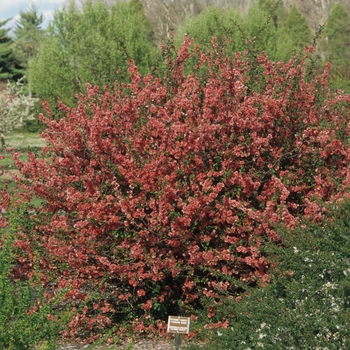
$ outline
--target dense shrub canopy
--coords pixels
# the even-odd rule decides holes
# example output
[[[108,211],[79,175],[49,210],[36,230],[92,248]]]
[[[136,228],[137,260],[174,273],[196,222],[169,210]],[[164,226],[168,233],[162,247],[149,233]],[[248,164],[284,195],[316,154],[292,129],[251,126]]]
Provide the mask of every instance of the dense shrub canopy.
[[[27,162],[22,163],[16,154],[16,163],[26,180],[21,182],[25,189],[46,201],[35,227],[36,240],[43,248],[41,267],[43,281],[50,282],[54,277],[57,289],[70,288],[65,297],[90,301],[71,323],[72,331],[84,325],[90,330],[121,318],[134,317],[134,325],[143,330],[142,322],[166,316],[178,307],[191,308],[216,299],[224,291],[234,295],[241,281],[252,284],[258,280],[269,281],[268,262],[261,252],[264,239],[280,240],[273,226],[281,223],[294,227],[301,215],[314,221],[321,217],[323,209],[322,202],[333,201],[349,194],[349,172],[350,96],[339,93],[331,95],[327,86],[328,65],[322,75],[316,75],[310,55],[312,48],[308,48],[304,57],[297,56],[288,62],[271,62],[263,52],[257,58],[250,55],[249,50],[229,57],[213,38],[212,48],[205,53],[196,47],[190,49],[191,41],[186,37],[174,60],[168,55],[167,69],[162,78],[141,77],[136,66],[131,62],[129,68],[131,83],[126,85],[116,83],[114,91],[99,92],[99,87],[87,84],[87,95],[80,95],[77,107],[72,109],[60,104],[67,117],[58,121],[40,116],[48,129],[42,134],[48,144],[43,160],[30,154]],[[23,235],[18,244],[25,251],[30,249],[30,238]],[[187,62],[193,64],[191,74],[183,74]],[[99,299],[92,302],[96,292]]]

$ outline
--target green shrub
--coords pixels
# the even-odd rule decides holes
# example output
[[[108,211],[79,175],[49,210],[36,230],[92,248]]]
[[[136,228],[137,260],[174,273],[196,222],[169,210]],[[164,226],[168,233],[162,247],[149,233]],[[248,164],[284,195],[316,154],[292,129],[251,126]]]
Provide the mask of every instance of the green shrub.
[[[14,350],[31,349],[44,341],[44,349],[55,349],[54,341],[58,335],[60,324],[52,309],[52,303],[45,303],[44,293],[37,275],[30,276],[16,275],[16,264],[21,263],[16,260],[15,247],[16,237],[18,228],[25,223],[22,221],[28,219],[25,209],[19,209],[9,213],[8,226],[1,229],[0,234],[0,349]],[[31,225],[27,220],[24,225]]]
[[[263,288],[247,289],[241,301],[222,298],[216,309],[218,320],[227,317],[227,329],[219,329],[210,335],[210,341],[205,349],[255,349],[260,347],[266,349],[347,349],[350,345],[349,313],[350,309],[350,269],[349,265],[350,251],[350,238],[349,234],[350,220],[350,202],[346,201],[340,208],[334,209],[330,222],[326,222],[323,227],[310,224],[292,231],[282,231],[284,245],[280,247],[273,245],[267,248],[269,256],[274,256],[278,267],[271,271],[272,283]]]

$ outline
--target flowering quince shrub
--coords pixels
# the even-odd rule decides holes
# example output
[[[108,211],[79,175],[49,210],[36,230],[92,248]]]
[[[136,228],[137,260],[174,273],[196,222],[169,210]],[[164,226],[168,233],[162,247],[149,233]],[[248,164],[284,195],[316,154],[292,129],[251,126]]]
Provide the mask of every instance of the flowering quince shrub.
[[[83,328],[92,331],[132,317],[132,324],[135,330],[164,330],[164,321],[169,313],[185,310],[187,314],[200,307],[207,307],[209,318],[215,315],[213,304],[223,294],[237,295],[239,283],[269,282],[268,259],[262,253],[265,239],[281,241],[274,225],[283,224],[290,228],[296,225],[300,217],[319,220],[324,209],[321,203],[336,201],[348,195],[350,182],[350,123],[350,96],[340,92],[332,94],[327,86],[328,66],[318,75],[310,57],[312,49],[288,62],[271,62],[263,52],[253,59],[248,50],[229,58],[213,38],[212,49],[203,52],[186,38],[174,58],[169,57],[163,77],[141,76],[132,61],[129,67],[130,83],[126,85],[116,84],[113,91],[87,85],[87,95],[81,95],[76,108],[70,109],[60,104],[67,117],[58,121],[52,120],[47,106],[48,117],[40,116],[48,129],[41,135],[49,145],[43,149],[45,157],[40,159],[31,153],[27,162],[21,162],[17,153],[13,156],[25,180],[19,180],[26,191],[47,201],[35,214],[34,241],[41,246],[41,266],[42,281],[58,290],[67,290],[65,297],[78,308],[70,324],[72,335]],[[23,233],[17,245],[29,260],[32,237]],[[192,65],[192,73],[186,74],[189,61]],[[227,327],[226,319],[219,323]]]

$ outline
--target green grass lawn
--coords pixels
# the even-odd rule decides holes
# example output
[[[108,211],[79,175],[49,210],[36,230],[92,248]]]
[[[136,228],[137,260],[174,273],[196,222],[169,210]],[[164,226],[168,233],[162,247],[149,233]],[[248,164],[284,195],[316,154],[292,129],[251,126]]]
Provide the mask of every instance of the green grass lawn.
[[[12,156],[11,154],[7,153],[1,155],[5,156],[5,158],[4,159],[0,159],[0,166],[4,168],[5,169],[16,169],[16,167],[13,161]],[[28,159],[27,154],[21,154],[20,159],[20,160],[25,161]]]
[[[6,136],[6,145],[13,148],[17,152],[23,153],[20,156],[20,160],[25,161],[29,158],[26,153],[28,150],[37,151],[44,147],[46,143],[40,136],[39,134],[31,133],[14,133]],[[0,178],[0,188],[3,188],[5,184],[9,182],[9,187],[7,188],[15,194],[16,186],[15,181],[11,181],[13,175],[18,175],[19,173],[13,161],[12,156],[8,151],[2,151],[0,154],[6,158],[0,160],[0,167],[4,170],[4,174]],[[42,204],[42,200],[38,198],[33,198],[31,202],[34,206],[39,206]]]
[[[17,152],[21,152],[20,160],[24,161],[27,160],[27,155],[26,153],[28,150],[37,151],[46,145],[45,140],[42,139],[39,134],[33,133],[14,133],[5,136],[6,146],[13,148]],[[4,150],[0,152],[0,155],[5,156],[5,158],[0,160],[0,166],[6,169],[14,169],[16,168],[13,162],[11,154],[8,151]]]
[[[12,133],[14,134],[6,135],[5,138],[6,145],[12,147],[16,150],[20,150],[20,149],[24,150],[29,148],[36,147],[40,148],[45,146],[46,145],[45,140],[40,137],[40,134],[32,133]]]
[[[35,153],[41,150],[46,144],[45,140],[40,137],[40,134],[36,133],[12,133],[14,134],[6,135],[5,138],[6,146],[14,149],[14,151],[22,153],[20,157],[21,161],[26,161],[28,157],[27,156],[27,150],[31,151]],[[0,160],[0,165],[6,169],[16,169],[16,168],[13,162],[11,154],[6,150],[1,150],[0,154],[6,158]]]

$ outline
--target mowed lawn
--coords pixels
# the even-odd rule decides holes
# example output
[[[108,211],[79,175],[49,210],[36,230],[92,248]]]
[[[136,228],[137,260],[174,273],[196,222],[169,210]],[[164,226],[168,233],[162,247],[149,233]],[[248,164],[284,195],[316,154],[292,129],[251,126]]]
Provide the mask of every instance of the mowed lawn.
[[[29,147],[44,147],[45,145],[45,140],[41,138],[39,133],[12,133],[14,134],[6,135],[5,140],[7,146],[12,147],[17,150],[21,149],[25,149]]]
[[[6,147],[12,148],[17,152],[23,153],[20,158],[25,161],[27,158],[26,152],[29,150],[35,151],[39,151],[46,145],[45,140],[41,138],[39,134],[33,133],[14,133],[16,134],[7,135],[5,139]],[[0,166],[6,169],[11,170],[15,169],[15,166],[13,162],[11,154],[5,149],[5,150],[0,151],[0,155],[4,156],[4,159],[0,159]]]
[[[6,146],[13,148],[17,152],[22,153],[20,159],[24,161],[27,160],[27,155],[26,153],[29,149],[36,152],[41,150],[41,148],[45,146],[45,140],[42,139],[39,134],[31,133],[14,133],[16,134],[7,135],[5,139]],[[8,187],[10,191],[15,189],[16,185],[14,181],[12,181],[14,176],[20,175],[19,171],[17,170],[12,158],[12,156],[7,150],[0,151],[0,155],[4,156],[6,158],[0,160],[0,171],[4,171],[0,176],[0,188],[2,188],[5,183],[9,183],[9,187]],[[43,202],[38,198],[32,200],[32,205],[39,205]]]

